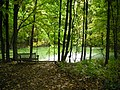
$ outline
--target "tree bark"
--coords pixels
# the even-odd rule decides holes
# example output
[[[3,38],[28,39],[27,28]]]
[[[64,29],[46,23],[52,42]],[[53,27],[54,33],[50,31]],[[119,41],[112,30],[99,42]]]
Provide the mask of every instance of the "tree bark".
[[[59,18],[59,24],[58,37],[58,61],[60,61],[60,37],[61,25],[61,14],[62,10],[61,12],[62,6],[62,0],[60,0],[60,5]]]
[[[64,60],[66,60],[67,55],[69,51],[69,49],[68,51],[70,41],[71,35],[70,37],[71,32],[72,20],[72,0],[70,0],[70,10],[69,23],[69,27],[67,39],[66,49],[65,56]]]
[[[5,62],[5,54],[4,56],[5,52],[5,46],[3,38],[3,36],[2,27],[3,29],[2,25],[3,27],[2,22],[3,12],[4,11],[0,10],[0,35],[1,47],[2,59],[3,62]],[[1,0],[0,3],[0,7],[2,10],[3,5],[3,1]]]
[[[71,63],[71,59],[73,47],[73,33],[74,25],[76,17],[76,13],[75,10],[76,12],[75,4],[76,0],[74,0],[73,9],[73,14],[74,16],[72,20],[72,25],[71,38],[70,49],[69,62],[70,63]]]
[[[90,44],[90,56],[89,58],[91,61],[92,57],[92,46]]]
[[[65,61],[64,55],[65,47],[66,34],[67,30],[68,18],[68,12],[69,4],[69,0],[67,0],[67,3],[66,14],[65,27],[64,36],[63,41],[63,45],[62,52],[61,61]]]
[[[84,51],[84,58],[83,58],[85,61],[86,57],[86,46],[87,40],[86,42],[87,36],[87,31],[88,27],[87,22],[88,24],[87,20],[88,14],[88,0],[86,0],[86,15],[85,28],[85,38]]]
[[[32,60],[32,56],[33,48],[33,40],[34,30],[35,24],[36,12],[37,4],[37,0],[35,2],[35,7],[34,5],[35,10],[34,8],[33,21],[34,21],[32,27],[31,35],[30,46],[30,60]]]
[[[6,0],[6,12],[7,10],[6,15],[6,61],[9,62],[10,62],[9,51],[9,18],[8,20],[9,16],[9,0]]]
[[[115,59],[118,59],[118,54],[117,56],[118,50],[117,51],[118,45],[118,41],[117,43],[118,39],[118,33],[117,35],[118,31],[118,26],[119,28],[118,24],[119,26],[118,21],[119,17],[118,19],[119,13],[119,9],[118,0],[117,1],[117,15],[116,24],[115,35],[114,48],[114,55]]]
[[[106,40],[106,56],[105,65],[108,64],[109,57],[109,53],[110,43],[109,39],[110,33],[110,0],[108,0],[108,4],[107,17],[107,27]]]
[[[84,47],[84,36],[85,24],[85,0],[84,0],[84,4],[83,9],[84,13],[83,16],[83,29],[82,42],[82,47],[81,56],[80,60],[82,61],[83,59]]]
[[[116,34],[117,32],[117,28],[114,28],[118,26],[115,26],[115,20],[113,8],[113,5],[111,5],[111,10],[112,22],[112,27],[113,35],[114,47],[114,58],[117,59],[117,47],[116,38],[117,40],[116,35],[118,34]]]
[[[14,5],[14,16],[13,20],[14,18],[13,23],[13,30],[14,28],[13,33],[13,59],[16,60],[17,60],[17,37],[18,33],[17,28],[17,19],[18,15],[19,5],[17,2],[17,0],[14,0],[15,4]]]
[[[90,54],[89,58],[91,61],[92,57],[92,46],[91,41],[92,39],[91,38],[92,32],[90,32]]]

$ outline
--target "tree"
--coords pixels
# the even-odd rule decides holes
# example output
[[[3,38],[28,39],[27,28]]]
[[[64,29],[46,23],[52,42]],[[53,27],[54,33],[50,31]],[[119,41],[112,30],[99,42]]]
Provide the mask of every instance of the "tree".
[[[110,0],[107,1],[108,5],[107,16],[107,27],[106,40],[106,56],[105,65],[108,64],[109,56],[110,41],[109,39],[110,37]]]
[[[114,27],[117,27],[117,24],[116,23],[118,22],[115,23],[115,15],[114,15],[114,11],[113,11],[114,8],[113,7],[115,7],[113,6],[114,4],[111,4],[111,16],[112,16],[112,31],[113,31],[113,40],[114,42],[113,42],[113,46],[114,46],[114,58],[117,59],[117,28]],[[116,19],[116,21],[118,20]],[[115,24],[116,24],[116,25]]]
[[[9,0],[6,0],[6,61],[9,62],[10,61],[9,56],[9,18],[8,20],[9,16]]]
[[[85,4],[86,8],[85,12],[86,10],[85,21],[85,38],[84,51],[84,58],[83,58],[85,61],[86,57],[86,46],[87,40],[86,42],[87,36],[88,23],[87,19],[88,15],[88,0],[86,0],[86,6]]]
[[[13,59],[16,60],[17,60],[17,37],[18,33],[17,29],[17,25],[18,21],[17,23],[18,17],[19,5],[18,0],[14,0],[14,12],[13,25]]]
[[[35,25],[35,21],[36,15],[35,17],[36,13],[37,4],[37,0],[35,2],[35,7],[34,5],[35,10],[34,8],[33,18],[33,22],[31,34],[30,47],[30,59],[32,59],[32,55],[33,47],[33,38]]]
[[[91,61],[92,55],[92,49],[91,40],[91,36],[90,38],[90,54],[89,58]],[[90,32],[90,37],[92,34],[92,32]]]
[[[68,49],[69,47],[70,40],[71,36],[69,35],[71,35],[71,31],[72,21],[72,0],[70,0],[70,10],[69,23],[69,27],[67,39],[66,50],[64,58],[65,61],[67,56],[67,55],[69,51]]]
[[[65,46],[66,36],[67,30],[68,18],[68,12],[69,4],[69,0],[67,0],[66,13],[65,28],[64,32],[63,45],[62,52],[61,61],[65,61],[64,50],[65,52]]]
[[[70,48],[70,49],[69,62],[71,62],[71,59],[73,47],[73,31],[75,27],[74,27],[76,16],[76,9],[77,3],[76,5],[77,1],[75,0],[74,1],[73,8],[73,12],[72,25],[71,37]],[[77,42],[78,44],[78,41]],[[77,49],[77,48],[76,47],[76,49]],[[76,59],[75,58],[75,60],[76,60]]]
[[[1,43],[1,47],[2,59],[4,63],[5,61],[5,56],[4,55],[5,51],[5,47],[3,38],[3,34],[2,27],[3,29],[2,25],[3,26],[2,24],[3,20],[2,22],[3,17],[3,13],[2,9],[3,5],[3,0],[0,0],[0,37]]]
[[[118,0],[116,1],[117,5],[117,13],[116,18],[117,16],[116,21],[116,27],[114,35],[115,40],[114,41],[114,55],[115,59],[118,59],[118,53],[117,55],[118,51],[117,49],[118,47],[118,27],[119,29],[118,21],[119,17],[118,19],[119,15],[119,4]]]
[[[82,40],[82,49],[81,54],[81,58],[80,58],[82,62],[83,57],[84,47],[84,37],[85,25],[85,0],[84,0],[83,11],[84,12],[83,15],[83,27]]]
[[[60,0],[60,5],[59,18],[59,24],[58,37],[58,61],[60,61],[60,37],[61,25],[61,14],[62,10],[61,12],[62,6],[62,0]]]

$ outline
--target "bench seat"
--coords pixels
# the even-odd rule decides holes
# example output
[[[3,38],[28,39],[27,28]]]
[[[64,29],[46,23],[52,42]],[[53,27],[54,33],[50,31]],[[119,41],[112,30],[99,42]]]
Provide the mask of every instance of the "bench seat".
[[[20,61],[35,61],[33,60],[37,61],[36,60],[38,61],[39,59],[39,55],[36,55],[36,53],[32,53],[32,57],[30,59],[30,53],[19,53],[17,56],[17,60]]]

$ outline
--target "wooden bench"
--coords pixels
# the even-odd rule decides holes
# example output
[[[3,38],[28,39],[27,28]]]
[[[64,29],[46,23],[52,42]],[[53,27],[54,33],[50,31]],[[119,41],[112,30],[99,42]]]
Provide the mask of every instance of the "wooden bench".
[[[39,55],[36,55],[36,53],[32,53],[32,57],[30,59],[30,53],[19,53],[17,56],[17,60],[20,61],[38,61],[39,59]]]

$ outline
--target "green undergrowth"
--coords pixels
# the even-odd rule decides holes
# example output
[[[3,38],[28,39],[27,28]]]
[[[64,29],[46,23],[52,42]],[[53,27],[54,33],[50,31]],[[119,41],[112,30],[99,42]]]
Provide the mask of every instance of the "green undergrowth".
[[[81,78],[82,79],[86,78],[90,80],[91,82],[95,80],[99,81],[100,88],[101,86],[102,88],[100,89],[111,90],[116,90],[120,89],[120,60],[109,60],[109,65],[108,63],[105,67],[104,62],[103,60],[85,60],[77,63],[60,63],[60,69],[70,74],[71,76],[76,77],[79,79]],[[87,80],[86,81],[87,83]]]

